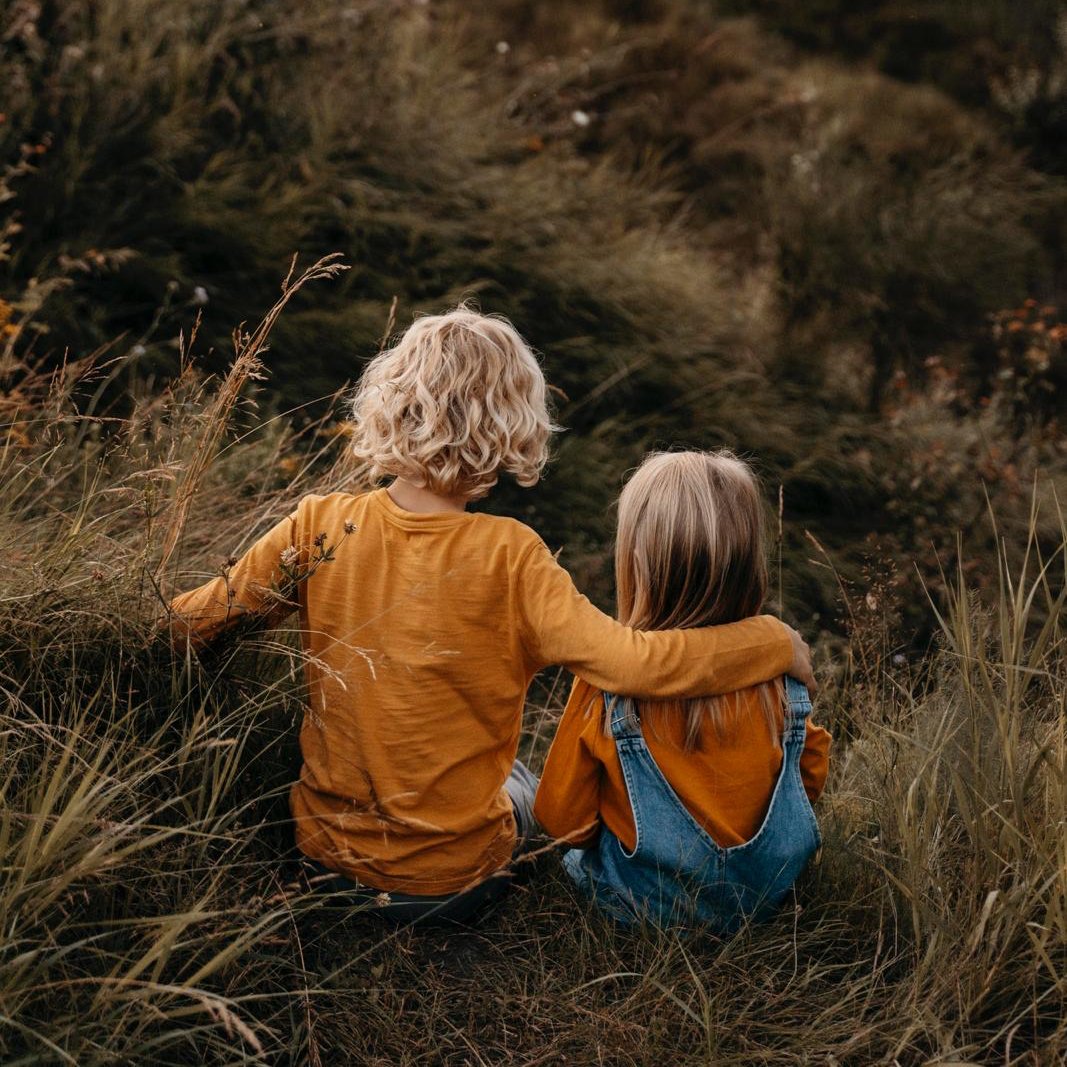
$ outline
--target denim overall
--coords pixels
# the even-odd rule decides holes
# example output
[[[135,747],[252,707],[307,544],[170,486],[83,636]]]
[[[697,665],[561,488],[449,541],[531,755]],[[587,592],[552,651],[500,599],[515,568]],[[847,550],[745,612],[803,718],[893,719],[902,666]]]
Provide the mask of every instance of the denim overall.
[[[606,826],[601,829],[597,843],[587,850],[570,850],[562,860],[571,878],[613,917],[628,924],[643,917],[661,926],[702,925],[724,935],[735,930],[746,921],[767,918],[779,905],[821,842],[815,816],[802,784],[800,762],[811,703],[805,686],[786,676],[786,707],[782,766],[763,823],[753,839],[731,848],[720,847],[693,818],[656,766],[638,725],[628,726],[629,699],[606,694],[604,698],[636,825],[637,843],[632,854]]]

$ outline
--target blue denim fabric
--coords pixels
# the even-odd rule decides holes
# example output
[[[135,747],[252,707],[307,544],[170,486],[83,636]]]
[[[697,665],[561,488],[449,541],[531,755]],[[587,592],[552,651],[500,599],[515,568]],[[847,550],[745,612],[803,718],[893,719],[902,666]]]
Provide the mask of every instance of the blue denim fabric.
[[[611,726],[635,820],[638,841],[632,854],[606,826],[592,848],[567,852],[562,862],[573,880],[613,917],[627,923],[643,918],[661,926],[702,925],[724,934],[735,931],[744,921],[765,919],[778,907],[821,842],[815,816],[802,784],[800,762],[811,705],[806,687],[787,676],[783,763],[764,821],[754,837],[737,847],[721,848],[691,816],[653,760],[639,727],[628,726],[628,699],[605,694],[605,704],[611,714]]]

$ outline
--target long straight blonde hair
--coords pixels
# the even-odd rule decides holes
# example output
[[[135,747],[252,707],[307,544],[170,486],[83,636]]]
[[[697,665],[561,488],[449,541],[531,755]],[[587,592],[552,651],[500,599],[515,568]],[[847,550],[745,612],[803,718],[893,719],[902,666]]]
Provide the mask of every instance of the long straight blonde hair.
[[[629,480],[620,495],[615,556],[618,617],[622,623],[641,630],[683,629],[735,622],[759,613],[767,592],[764,507],[757,478],[749,466],[730,451],[709,452],[660,452],[650,454]],[[639,711],[643,718],[685,716],[685,749],[697,746],[705,720],[709,720],[719,737],[724,737],[731,723],[730,709],[738,709],[736,695],[640,702]],[[781,682],[760,686],[761,702],[773,736],[780,729]]]

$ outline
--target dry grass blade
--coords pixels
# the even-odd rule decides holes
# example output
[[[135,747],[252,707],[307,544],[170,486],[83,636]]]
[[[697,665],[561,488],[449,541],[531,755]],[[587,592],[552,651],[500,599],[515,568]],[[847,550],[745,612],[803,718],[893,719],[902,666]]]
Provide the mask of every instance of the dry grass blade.
[[[202,432],[181,474],[176,488],[168,522],[163,533],[159,559],[154,570],[157,580],[167,568],[178,545],[187,520],[190,506],[198,491],[205,473],[213,461],[220,441],[229,423],[231,415],[245,385],[249,380],[261,377],[264,369],[262,359],[273,326],[290,300],[308,283],[332,278],[351,268],[339,262],[340,253],[333,253],[320,259],[294,279],[297,257],[293,257],[289,272],[282,284],[282,295],[250,334],[239,328],[234,333],[235,358],[206,413]]]

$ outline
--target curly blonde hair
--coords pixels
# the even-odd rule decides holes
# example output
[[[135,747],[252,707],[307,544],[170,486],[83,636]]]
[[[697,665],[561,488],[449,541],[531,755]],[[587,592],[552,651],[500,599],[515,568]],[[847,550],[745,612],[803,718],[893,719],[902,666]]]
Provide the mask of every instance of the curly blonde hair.
[[[366,367],[350,405],[354,423],[351,450],[375,481],[387,476],[400,477],[438,494],[476,499],[485,496],[498,480],[501,469],[513,475],[521,486],[535,485],[547,460],[549,437],[554,428],[548,411],[546,383],[540,366],[529,346],[505,317],[482,314],[464,304],[444,314],[417,318],[394,346],[381,352]]]

